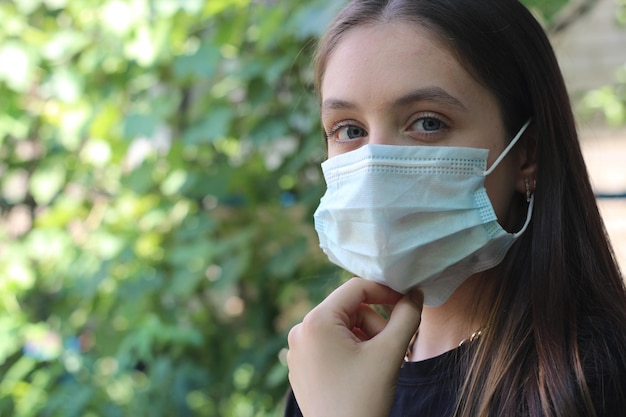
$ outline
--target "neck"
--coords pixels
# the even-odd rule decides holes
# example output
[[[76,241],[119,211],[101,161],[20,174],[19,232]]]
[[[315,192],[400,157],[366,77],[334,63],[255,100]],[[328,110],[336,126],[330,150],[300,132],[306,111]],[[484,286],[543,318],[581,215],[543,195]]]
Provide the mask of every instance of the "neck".
[[[485,290],[484,280],[488,277],[483,274],[476,274],[465,281],[444,304],[438,307],[432,307],[424,306],[422,314],[419,332],[411,350],[410,361],[420,361],[434,357],[456,348],[462,342],[466,340],[476,331],[480,329],[485,325],[486,317],[485,311],[481,306],[488,305],[485,301],[489,299]]]

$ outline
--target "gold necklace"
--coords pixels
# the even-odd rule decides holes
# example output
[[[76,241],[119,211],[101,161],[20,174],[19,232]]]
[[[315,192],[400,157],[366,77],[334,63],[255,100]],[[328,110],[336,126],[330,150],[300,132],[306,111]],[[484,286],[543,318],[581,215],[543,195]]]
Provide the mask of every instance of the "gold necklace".
[[[483,333],[487,328],[487,326],[483,326],[471,334],[470,337],[463,340],[458,344],[458,348],[467,342],[471,342],[470,343],[481,337]]]
[[[466,343],[470,343],[480,338],[489,326],[483,326],[474,332],[467,338],[461,341],[458,345],[459,348]],[[407,348],[404,358],[405,362],[409,362],[418,333],[417,331],[411,339]]]

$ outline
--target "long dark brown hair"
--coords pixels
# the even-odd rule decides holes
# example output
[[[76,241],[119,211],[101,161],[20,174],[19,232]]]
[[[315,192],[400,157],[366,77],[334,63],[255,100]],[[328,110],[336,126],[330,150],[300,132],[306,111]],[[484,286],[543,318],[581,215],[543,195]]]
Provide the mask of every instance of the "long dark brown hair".
[[[515,0],[356,0],[349,3],[331,25],[319,45],[316,57],[316,83],[319,91],[327,61],[344,34],[353,27],[389,21],[411,22],[431,30],[441,38],[470,73],[497,98],[510,138],[528,118],[533,120],[527,139],[533,142],[537,167],[535,201],[531,225],[511,249],[496,273],[503,279],[496,280],[494,296],[487,317],[488,328],[467,363],[467,376],[460,390],[456,416],[549,416],[568,417],[601,415],[604,411],[602,401],[592,402],[591,387],[595,387],[593,399],[601,398],[600,386],[620,398],[613,400],[626,410],[626,388],[619,386],[619,378],[624,375],[626,352],[626,291],[598,211],[580,148],[567,91],[551,46],[542,28],[525,7]]]

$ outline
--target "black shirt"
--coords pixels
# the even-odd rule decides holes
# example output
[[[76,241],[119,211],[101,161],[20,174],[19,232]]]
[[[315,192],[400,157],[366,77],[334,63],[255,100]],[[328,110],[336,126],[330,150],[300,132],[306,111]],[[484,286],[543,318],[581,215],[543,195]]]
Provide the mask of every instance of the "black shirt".
[[[462,380],[460,361],[468,349],[464,345],[458,348],[433,358],[417,362],[405,362],[399,373],[394,403],[390,416],[422,416],[445,417],[452,416],[456,404],[459,386]],[[301,412],[291,391],[287,401],[285,417],[302,417]]]
[[[465,376],[463,369],[464,355],[471,354],[471,344],[467,343],[458,348],[433,358],[417,362],[405,362],[399,373],[395,397],[390,417],[409,417],[413,416],[446,417],[453,416],[458,396],[460,386]],[[622,368],[618,375],[619,382],[605,377],[601,374],[588,379],[591,398],[596,408],[597,417],[625,417],[626,371]],[[292,391],[289,391],[287,399],[285,417],[302,417],[302,415]]]

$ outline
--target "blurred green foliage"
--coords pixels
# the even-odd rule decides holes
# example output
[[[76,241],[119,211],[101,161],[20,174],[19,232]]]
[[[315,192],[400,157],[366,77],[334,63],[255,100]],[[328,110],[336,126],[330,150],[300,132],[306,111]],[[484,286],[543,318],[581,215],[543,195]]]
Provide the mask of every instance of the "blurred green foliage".
[[[570,0],[523,0],[522,2],[529,8],[535,12],[536,16],[540,17],[546,22],[551,20]]]
[[[310,61],[315,40],[343,2],[324,0],[19,0],[0,4],[0,214],[0,416],[24,417],[213,416],[259,417],[274,415],[287,388],[287,368],[283,363],[288,329],[344,277],[319,252],[311,218],[324,188],[318,165],[324,156]]]
[[[616,70],[615,77],[612,83],[585,93],[581,98],[578,107],[578,111],[581,117],[590,120],[598,119],[602,122],[610,126],[615,127],[626,125],[626,62],[622,67]],[[626,31],[626,0],[617,0],[616,4],[615,23]]]
[[[314,41],[341,4],[326,1],[176,0],[22,0],[0,3],[0,153],[2,225],[0,251],[0,416],[263,416],[272,414],[286,389],[287,368],[280,359],[288,329],[339,279],[318,251],[310,217],[324,187],[317,166],[324,154],[309,61]]]

